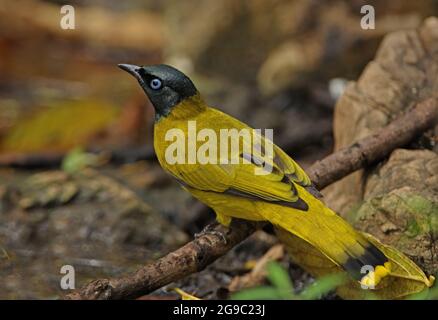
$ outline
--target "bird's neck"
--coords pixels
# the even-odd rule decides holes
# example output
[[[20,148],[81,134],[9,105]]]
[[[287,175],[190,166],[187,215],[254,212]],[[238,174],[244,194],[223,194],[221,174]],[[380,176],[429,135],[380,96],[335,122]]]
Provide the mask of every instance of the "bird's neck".
[[[193,96],[187,98],[183,100],[176,105],[175,105],[167,116],[167,118],[176,120],[180,120],[189,119],[195,117],[200,113],[206,110],[207,106],[202,98],[199,93],[198,93]]]

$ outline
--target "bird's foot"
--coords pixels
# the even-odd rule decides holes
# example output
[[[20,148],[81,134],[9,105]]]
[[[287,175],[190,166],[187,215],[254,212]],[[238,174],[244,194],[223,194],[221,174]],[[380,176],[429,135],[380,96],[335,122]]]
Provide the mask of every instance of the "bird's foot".
[[[221,231],[213,229],[215,228],[215,225],[213,224],[208,224],[201,232],[197,233],[194,235],[195,239],[207,234],[211,234],[214,235],[219,238],[224,245],[228,245],[228,241],[225,233]]]

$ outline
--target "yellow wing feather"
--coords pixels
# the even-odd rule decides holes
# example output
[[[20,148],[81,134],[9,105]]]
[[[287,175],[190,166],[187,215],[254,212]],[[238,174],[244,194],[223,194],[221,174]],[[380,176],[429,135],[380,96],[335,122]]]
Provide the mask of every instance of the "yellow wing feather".
[[[257,160],[251,163],[243,163],[245,156],[241,154],[235,155],[231,154],[232,150],[229,147],[229,160],[236,156],[241,160],[238,164],[220,164],[219,155],[216,164],[197,164],[169,165],[161,155],[165,155],[165,148],[169,145],[161,142],[165,139],[159,138],[160,143],[155,143],[155,148],[161,165],[180,181],[193,188],[217,192],[223,192],[230,188],[264,200],[295,202],[298,198],[294,184],[295,183],[305,186],[310,184],[310,180],[303,170],[277,146],[273,145],[274,157],[273,161],[263,155],[252,152],[251,156]],[[218,135],[220,129],[240,129],[254,130],[239,121],[215,109],[209,108],[197,122],[198,130],[205,128],[214,128]],[[255,175],[256,169],[261,169],[261,165],[257,165],[257,161],[268,163],[273,172],[262,175]],[[186,133],[185,122],[178,120],[171,124],[172,128],[179,127]],[[164,136],[158,122],[155,127],[155,136]],[[244,143],[252,144],[252,140],[247,142],[244,136],[237,152],[241,152]],[[264,137],[260,137],[261,144],[264,146],[268,143]],[[171,122],[173,119],[165,119]]]

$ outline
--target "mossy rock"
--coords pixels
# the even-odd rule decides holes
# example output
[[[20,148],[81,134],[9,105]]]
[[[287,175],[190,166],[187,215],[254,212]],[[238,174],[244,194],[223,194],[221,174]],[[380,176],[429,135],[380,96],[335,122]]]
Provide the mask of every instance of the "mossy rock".
[[[374,235],[386,243],[394,246],[409,256],[430,274],[438,272],[438,247],[435,239],[438,234],[438,195],[435,190],[438,185],[433,183],[438,177],[438,158],[434,152],[422,150],[399,150],[394,152],[387,163],[370,175],[366,187],[365,200],[358,210],[353,210],[349,218],[354,221],[356,227]]]

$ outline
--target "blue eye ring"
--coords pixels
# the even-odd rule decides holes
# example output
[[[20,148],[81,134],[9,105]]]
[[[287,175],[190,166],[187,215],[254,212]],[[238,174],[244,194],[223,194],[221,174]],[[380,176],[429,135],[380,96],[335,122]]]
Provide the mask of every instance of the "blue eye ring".
[[[156,78],[155,78],[151,80],[149,84],[150,88],[154,90],[158,90],[162,88],[162,81],[160,79]]]

